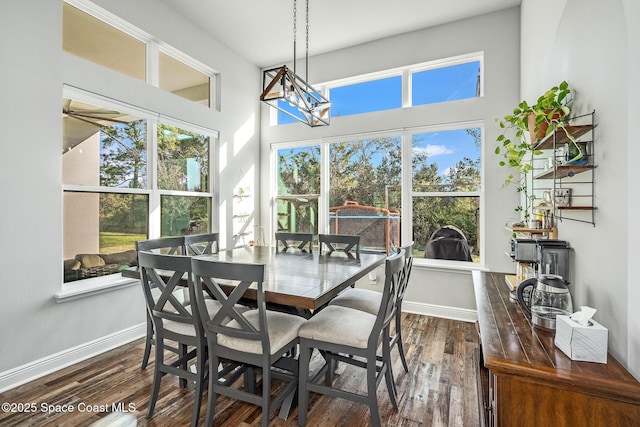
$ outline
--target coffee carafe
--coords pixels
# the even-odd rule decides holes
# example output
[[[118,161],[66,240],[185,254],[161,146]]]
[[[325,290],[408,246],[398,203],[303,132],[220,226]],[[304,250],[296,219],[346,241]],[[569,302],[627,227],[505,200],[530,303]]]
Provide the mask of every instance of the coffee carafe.
[[[573,313],[572,299],[566,282],[561,277],[556,275],[543,274],[536,278],[532,278],[522,281],[517,289],[517,293],[518,301],[525,312],[531,319],[534,326],[540,327],[546,329],[555,329],[556,323],[556,316],[560,314],[569,315]]]
[[[539,240],[537,243],[537,261],[538,275],[553,275],[558,276],[563,279],[566,284],[570,283],[570,255],[571,249],[568,242],[561,240]]]

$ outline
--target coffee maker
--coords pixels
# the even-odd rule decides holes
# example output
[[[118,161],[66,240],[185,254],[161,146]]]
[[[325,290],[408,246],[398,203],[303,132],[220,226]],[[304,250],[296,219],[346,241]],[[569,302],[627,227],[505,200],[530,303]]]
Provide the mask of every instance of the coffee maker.
[[[568,242],[561,240],[539,240],[537,243],[536,255],[537,271],[537,276],[546,275],[551,275],[558,276],[568,284],[570,283],[570,255],[571,249]]]
[[[570,269],[570,253],[571,249],[568,242],[559,240],[538,240],[536,244],[536,277],[521,281],[516,291],[517,299],[524,311],[531,319],[534,326],[549,329],[555,329],[557,314],[571,315],[573,309],[570,292],[568,288]]]

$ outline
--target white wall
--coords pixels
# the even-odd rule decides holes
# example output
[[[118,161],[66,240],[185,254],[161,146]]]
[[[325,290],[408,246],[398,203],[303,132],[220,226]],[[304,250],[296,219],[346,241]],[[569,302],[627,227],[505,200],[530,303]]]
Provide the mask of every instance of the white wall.
[[[0,340],[0,391],[13,378],[20,382],[20,375],[55,367],[46,363],[66,363],[84,355],[82,348],[89,343],[145,324],[145,315],[142,293],[138,285],[57,304],[53,295],[61,290],[62,276],[61,106],[63,84],[68,84],[199,125],[220,131],[220,145],[223,156],[220,160],[220,219],[229,218],[231,192],[241,179],[241,171],[248,172],[256,169],[259,161],[258,116],[259,71],[256,67],[194,27],[161,3],[150,0],[98,0],[98,4],[154,36],[222,73],[222,112],[215,112],[130,78],[100,67],[63,52],[61,48],[62,1],[23,0],[3,3],[0,7],[0,52],[2,56],[0,114],[2,121],[0,168],[2,207],[0,211],[0,235],[3,241],[0,268],[5,277],[0,282]],[[224,226],[220,231],[226,246],[232,243],[230,234]],[[258,177],[254,176],[249,185],[255,187]]]
[[[521,7],[522,36],[521,61],[521,93],[523,99],[534,100],[547,89],[565,79],[576,91],[575,113],[586,113],[596,109],[595,188],[596,226],[567,221],[559,223],[559,238],[568,240],[575,251],[572,291],[575,308],[585,305],[598,309],[595,319],[609,328],[609,351],[636,375],[640,377],[640,355],[639,311],[632,305],[639,300],[633,265],[638,254],[637,234],[638,228],[634,217],[638,206],[638,187],[632,184],[639,182],[633,154],[638,154],[637,141],[629,137],[637,132],[632,127],[637,120],[631,114],[639,95],[637,79],[638,54],[637,50],[638,29],[638,7],[630,1],[613,0],[606,2],[595,0],[524,0]]]
[[[627,352],[628,356],[627,365],[636,378],[640,379],[640,311],[636,305],[640,300],[640,287],[635,279],[638,274],[638,264],[634,261],[640,259],[640,222],[637,218],[637,214],[640,210],[640,191],[637,185],[640,181],[640,170],[637,166],[637,161],[640,157],[640,146],[635,138],[628,137],[637,134],[637,119],[640,115],[640,103],[636,102],[640,95],[640,81],[637,77],[637,73],[640,68],[640,26],[638,22],[640,18],[640,2],[633,0],[623,0],[622,4],[625,12],[627,37],[626,55],[628,59],[627,68],[627,89],[628,97],[626,106],[627,112],[627,181],[632,185],[628,185],[626,195],[627,205],[627,235],[629,236],[626,254],[628,260],[627,265],[627,281],[626,285],[628,293],[627,302]]]
[[[443,103],[385,112],[333,118],[329,127],[311,128],[299,123],[275,127],[270,126],[268,120],[269,107],[263,106],[261,131],[262,139],[262,206],[269,206],[269,144],[286,141],[308,140],[331,136],[454,122],[462,120],[483,120],[485,125],[485,145],[483,153],[485,169],[484,184],[484,234],[480,236],[484,243],[485,266],[495,271],[515,271],[515,267],[505,253],[510,233],[503,228],[518,202],[514,189],[502,190],[502,184],[508,173],[498,166],[498,160],[493,152],[499,129],[494,121],[508,112],[519,102],[519,8],[513,8],[429,29],[422,30],[380,40],[310,58],[310,82],[323,82],[484,50],[484,97],[447,104]],[[457,310],[476,310],[470,271],[449,271],[415,266],[406,296],[407,306],[432,312],[442,306]],[[269,224],[269,212],[262,209],[261,224]],[[367,279],[358,286],[369,286]]]

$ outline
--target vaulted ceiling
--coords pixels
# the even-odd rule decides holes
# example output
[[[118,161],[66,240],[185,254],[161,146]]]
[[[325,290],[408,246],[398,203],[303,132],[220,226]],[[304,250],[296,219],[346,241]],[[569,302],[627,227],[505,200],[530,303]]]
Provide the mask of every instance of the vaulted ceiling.
[[[309,0],[309,55],[315,55],[403,33],[438,25],[519,5],[522,0]],[[293,0],[160,0],[197,26],[253,63],[261,67],[276,65],[292,60],[293,54]],[[297,57],[303,58],[305,46],[305,0],[297,0]]]

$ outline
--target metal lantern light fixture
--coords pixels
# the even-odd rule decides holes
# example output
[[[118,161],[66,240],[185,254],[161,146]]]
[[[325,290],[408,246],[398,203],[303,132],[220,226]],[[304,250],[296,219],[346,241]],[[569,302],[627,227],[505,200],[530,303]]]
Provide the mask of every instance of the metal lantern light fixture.
[[[325,125],[329,125],[331,103],[318,91],[308,84],[309,13],[309,0],[306,0],[306,62],[305,66],[306,76],[304,80],[295,73],[296,62],[296,0],[293,0],[293,20],[294,46],[293,71],[285,65],[277,68],[263,70],[263,89],[260,100],[301,122],[313,127]]]

